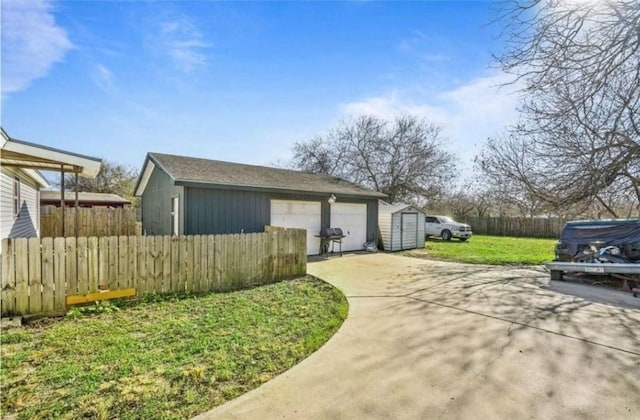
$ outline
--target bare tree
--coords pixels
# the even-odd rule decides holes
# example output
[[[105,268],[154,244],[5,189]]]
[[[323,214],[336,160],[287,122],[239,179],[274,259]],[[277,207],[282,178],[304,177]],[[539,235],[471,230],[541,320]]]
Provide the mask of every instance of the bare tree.
[[[314,138],[308,141],[295,143],[292,166],[309,172],[330,174],[371,188],[387,194],[392,202],[405,201],[421,204],[426,199],[436,197],[442,192],[445,184],[455,178],[455,169],[453,156],[442,149],[442,141],[441,128],[425,120],[409,116],[401,117],[390,122],[371,116],[364,116],[354,120],[345,122],[324,136]]]
[[[513,74],[524,84],[520,123],[509,128],[507,135],[491,140],[486,146],[480,159],[483,172],[492,176],[500,176],[518,185],[530,194],[555,209],[581,203],[595,202],[610,215],[617,216],[617,211],[606,202],[605,196],[621,191],[633,198],[637,215],[640,199],[640,36],[640,3],[636,0],[578,1],[536,0],[509,0],[506,16],[507,23],[507,47],[498,59],[503,69]]]
[[[78,191],[83,192],[111,193],[119,195],[129,199],[133,198],[133,189],[138,176],[138,172],[123,165],[103,160],[100,170],[95,178],[78,177]],[[75,190],[75,175],[67,175],[65,178],[65,187],[71,190]]]

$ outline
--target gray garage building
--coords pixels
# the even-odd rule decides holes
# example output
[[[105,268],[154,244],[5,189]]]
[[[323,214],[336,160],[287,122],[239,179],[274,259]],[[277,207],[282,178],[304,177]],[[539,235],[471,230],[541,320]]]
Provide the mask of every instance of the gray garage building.
[[[343,239],[342,250],[363,250],[363,242],[375,242],[378,219],[378,200],[386,195],[334,177],[283,169],[156,153],[148,153],[135,188],[135,195],[141,198],[143,232],[149,235],[169,235],[220,234],[262,232],[265,225],[307,229],[307,254],[319,254],[320,240],[316,236],[324,227],[341,227],[347,236]]]
[[[396,251],[408,249],[413,249],[424,246],[425,235],[424,231],[425,213],[420,209],[412,205],[400,203],[398,204],[390,204],[380,201],[379,210],[379,225],[381,238],[383,245],[385,251]]]

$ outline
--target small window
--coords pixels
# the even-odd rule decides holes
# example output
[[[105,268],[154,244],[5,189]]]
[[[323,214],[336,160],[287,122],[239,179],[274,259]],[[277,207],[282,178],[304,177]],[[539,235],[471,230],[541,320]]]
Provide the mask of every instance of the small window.
[[[179,197],[171,197],[171,231],[172,235],[179,235]]]
[[[14,177],[13,188],[13,207],[14,217],[18,217],[20,212],[20,181],[18,177]]]

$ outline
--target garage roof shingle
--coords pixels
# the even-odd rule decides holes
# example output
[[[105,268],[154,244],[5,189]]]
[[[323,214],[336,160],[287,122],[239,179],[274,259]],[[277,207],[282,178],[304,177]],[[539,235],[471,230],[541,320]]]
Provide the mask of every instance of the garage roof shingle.
[[[177,182],[190,182],[229,186],[237,186],[261,189],[272,189],[334,194],[381,198],[387,195],[329,175],[310,173],[292,170],[189,157],[157,153],[149,153],[149,158],[161,167]]]

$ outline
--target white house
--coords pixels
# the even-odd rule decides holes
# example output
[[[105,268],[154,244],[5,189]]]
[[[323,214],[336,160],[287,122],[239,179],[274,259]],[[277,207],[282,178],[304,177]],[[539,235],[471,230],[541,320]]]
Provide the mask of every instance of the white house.
[[[47,181],[39,171],[43,170],[60,172],[62,178],[66,172],[89,177],[95,177],[100,169],[101,160],[97,158],[81,155],[11,138],[0,126],[1,137],[0,145],[0,238],[35,237],[39,236],[40,224],[40,190],[48,187]]]

